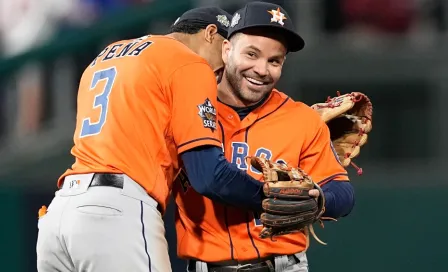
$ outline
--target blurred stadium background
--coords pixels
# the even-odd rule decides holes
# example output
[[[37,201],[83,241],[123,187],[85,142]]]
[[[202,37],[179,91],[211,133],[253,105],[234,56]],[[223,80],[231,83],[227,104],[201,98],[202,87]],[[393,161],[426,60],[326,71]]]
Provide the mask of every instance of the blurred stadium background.
[[[279,89],[298,99],[310,104],[323,100],[336,92],[363,91],[371,97],[374,107],[374,129],[358,163],[364,168],[364,175],[359,177],[350,169],[352,180],[357,192],[357,205],[351,215],[317,232],[330,245],[324,246],[313,243],[308,253],[312,271],[344,271],[348,272],[393,271],[446,271],[447,218],[441,207],[447,207],[448,183],[444,171],[448,166],[448,77],[447,0],[270,0],[285,6],[307,43],[306,50],[288,57]],[[138,37],[148,33],[163,34],[181,13],[195,6],[218,5],[232,13],[246,2],[238,0],[0,0],[0,203],[1,207],[0,242],[0,271],[17,272],[36,271],[35,245],[37,234],[37,212],[41,205],[48,205],[55,191],[57,178],[74,161],[69,153],[74,129],[77,83],[84,68],[106,44],[114,40]],[[173,271],[185,271],[184,262],[176,258],[172,206],[165,217]]]

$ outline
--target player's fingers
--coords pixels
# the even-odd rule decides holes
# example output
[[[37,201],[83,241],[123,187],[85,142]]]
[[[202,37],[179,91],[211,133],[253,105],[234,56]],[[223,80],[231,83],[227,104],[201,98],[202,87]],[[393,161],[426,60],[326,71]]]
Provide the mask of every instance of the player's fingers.
[[[319,190],[315,189],[313,189],[309,191],[309,195],[316,198],[320,196],[318,195],[320,195]]]

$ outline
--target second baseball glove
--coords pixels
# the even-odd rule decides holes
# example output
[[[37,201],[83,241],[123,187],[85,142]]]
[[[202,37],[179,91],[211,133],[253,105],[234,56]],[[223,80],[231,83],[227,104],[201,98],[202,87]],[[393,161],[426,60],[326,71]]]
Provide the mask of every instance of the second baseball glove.
[[[248,157],[252,166],[262,173],[264,181],[264,185],[263,190],[266,197],[262,203],[263,212],[260,217],[263,227],[259,236],[262,238],[272,237],[301,231],[310,232],[319,243],[326,244],[318,239],[313,230],[312,224],[319,220],[324,212],[325,202],[324,194],[318,185],[313,182],[311,178],[304,171],[299,168],[289,167],[283,164],[275,163],[261,157]],[[313,189],[317,189],[321,193],[318,198],[311,197],[308,192]]]
[[[362,169],[352,162],[352,159],[359,156],[361,147],[367,142],[368,134],[372,129],[372,112],[373,108],[370,100],[365,94],[358,92],[353,92],[342,95],[337,91],[337,96],[332,98],[328,97],[327,101],[323,103],[317,103],[311,106],[314,109],[319,113],[322,119],[326,122],[329,129],[333,146],[341,164],[345,167],[352,165],[358,170],[358,174],[362,174]]]

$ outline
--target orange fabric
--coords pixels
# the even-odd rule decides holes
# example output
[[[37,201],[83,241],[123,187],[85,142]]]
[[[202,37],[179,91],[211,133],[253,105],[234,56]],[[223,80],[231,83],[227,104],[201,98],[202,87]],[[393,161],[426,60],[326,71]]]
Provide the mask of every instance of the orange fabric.
[[[261,180],[263,176],[244,161],[244,156],[265,156],[274,161],[283,161],[291,165],[298,166],[305,170],[316,182],[320,181],[324,182],[328,179],[348,180],[347,172],[338,162],[330,146],[330,135],[327,127],[314,110],[302,103],[294,101],[275,89],[270,97],[262,107],[258,108],[241,121],[235,111],[222,103],[218,104],[219,120],[224,130],[223,139],[226,158],[255,178]],[[183,258],[190,259],[197,259],[208,262],[213,262],[229,260],[250,260],[271,255],[278,255],[298,253],[304,250],[306,246],[306,238],[304,233],[299,233],[276,237],[274,242],[269,239],[263,239],[257,238],[262,227],[256,220],[253,212],[215,203],[176,182],[174,187],[175,197],[178,208],[176,215],[176,223],[178,247],[178,255]]]
[[[47,210],[47,208],[44,204],[38,211],[38,217],[39,219],[43,217],[45,214],[46,216]]]
[[[171,189],[175,171],[179,168],[178,161],[178,153],[203,145],[221,146],[217,132],[213,124],[217,117],[213,115],[213,106],[217,105],[216,79],[212,70],[205,60],[195,54],[183,44],[171,38],[162,36],[145,36],[134,40],[119,41],[106,47],[84,72],[79,85],[78,96],[77,122],[74,137],[74,145],[71,151],[76,160],[72,167],[61,176],[58,182],[59,187],[65,176],[74,174],[100,172],[117,173],[125,173],[145,188],[148,193],[165,209],[167,200]],[[206,101],[210,101],[207,108],[210,114],[201,116],[201,108]],[[197,75],[201,75],[201,80],[197,80]]]

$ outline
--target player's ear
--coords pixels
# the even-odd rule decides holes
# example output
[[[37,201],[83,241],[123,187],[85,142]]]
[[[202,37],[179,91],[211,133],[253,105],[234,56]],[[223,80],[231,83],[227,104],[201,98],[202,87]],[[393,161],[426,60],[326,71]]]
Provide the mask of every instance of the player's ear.
[[[228,62],[229,56],[231,49],[232,45],[230,41],[226,39],[225,39],[222,44],[222,57],[224,64],[227,64]]]
[[[212,43],[213,39],[214,39],[214,35],[217,33],[217,29],[216,25],[212,24],[211,24],[207,26],[204,32],[205,39],[208,43]]]

